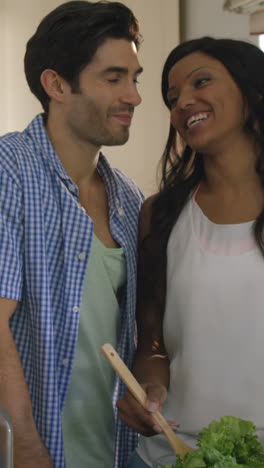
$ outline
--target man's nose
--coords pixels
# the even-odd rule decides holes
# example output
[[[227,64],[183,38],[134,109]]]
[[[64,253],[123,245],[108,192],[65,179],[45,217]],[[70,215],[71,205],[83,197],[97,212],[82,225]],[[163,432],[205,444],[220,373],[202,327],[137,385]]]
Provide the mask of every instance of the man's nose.
[[[139,105],[141,103],[142,99],[137,89],[137,87],[135,83],[134,83],[127,86],[125,91],[122,97],[122,101],[128,104],[130,104],[134,106],[134,107]]]

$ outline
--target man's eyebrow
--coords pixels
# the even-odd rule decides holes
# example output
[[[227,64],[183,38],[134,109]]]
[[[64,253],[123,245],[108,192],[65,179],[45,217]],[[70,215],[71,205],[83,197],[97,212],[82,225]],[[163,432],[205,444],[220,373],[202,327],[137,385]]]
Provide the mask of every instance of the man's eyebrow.
[[[103,74],[117,73],[124,74],[128,74],[128,68],[124,67],[115,66],[111,66],[107,68],[103,71]],[[135,75],[138,75],[143,72],[143,68],[141,67],[140,67],[135,71]]]

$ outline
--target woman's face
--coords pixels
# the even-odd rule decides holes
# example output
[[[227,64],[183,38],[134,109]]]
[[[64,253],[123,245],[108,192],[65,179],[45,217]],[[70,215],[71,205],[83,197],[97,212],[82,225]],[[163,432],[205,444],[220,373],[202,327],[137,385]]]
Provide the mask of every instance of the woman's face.
[[[205,153],[213,153],[227,145],[234,143],[234,138],[241,138],[242,134],[245,135],[244,128],[246,110],[242,94],[237,85],[223,64],[217,60],[200,52],[194,52],[179,60],[171,69],[168,76],[168,91],[167,96],[171,111],[171,123],[184,140],[193,150]]]

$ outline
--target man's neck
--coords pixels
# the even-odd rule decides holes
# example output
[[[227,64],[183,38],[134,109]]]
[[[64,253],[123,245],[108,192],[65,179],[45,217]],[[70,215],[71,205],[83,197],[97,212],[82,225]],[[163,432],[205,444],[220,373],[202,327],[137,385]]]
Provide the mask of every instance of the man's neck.
[[[72,135],[70,131],[60,124],[59,119],[54,119],[48,118],[46,125],[46,130],[50,140],[62,164],[67,172],[74,182],[78,185],[85,180],[88,182],[93,179],[96,171],[99,157],[100,148],[83,141],[79,140]]]

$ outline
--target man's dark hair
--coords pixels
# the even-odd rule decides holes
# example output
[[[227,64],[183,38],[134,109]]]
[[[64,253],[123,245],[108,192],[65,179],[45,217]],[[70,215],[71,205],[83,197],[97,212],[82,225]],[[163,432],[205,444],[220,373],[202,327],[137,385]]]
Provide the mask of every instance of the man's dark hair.
[[[25,75],[30,89],[42,104],[44,111],[48,112],[49,103],[50,99],[41,85],[40,76],[45,69],[53,69],[70,84],[73,92],[78,92],[79,86],[79,74],[93,58],[98,48],[108,39],[125,39],[135,43],[138,50],[141,39],[138,22],[131,10],[123,4],[116,2],[111,2],[102,0],[94,3],[87,1],[70,1],[62,4],[47,15],[40,23],[35,33],[30,39],[27,44],[24,62]]]

